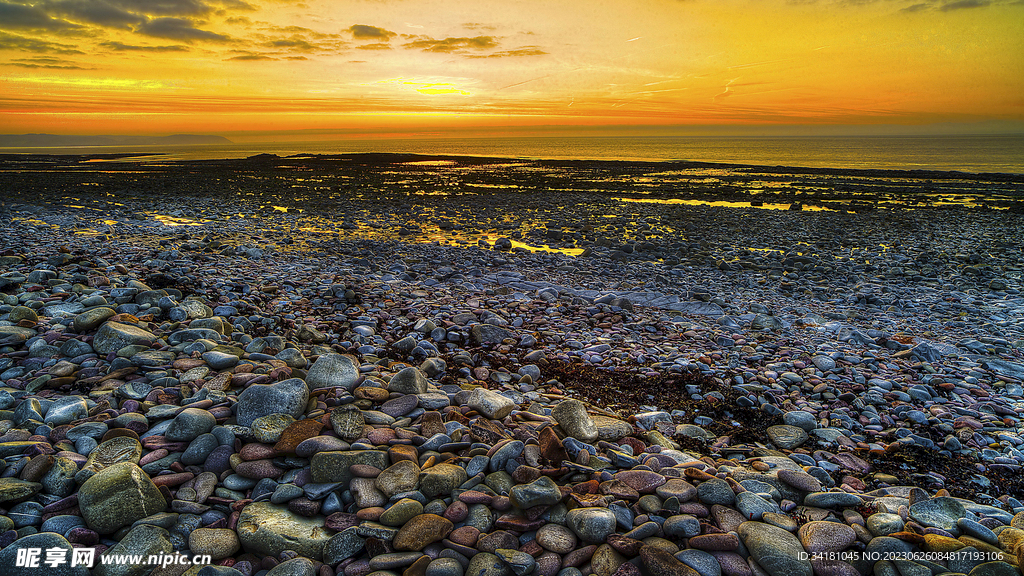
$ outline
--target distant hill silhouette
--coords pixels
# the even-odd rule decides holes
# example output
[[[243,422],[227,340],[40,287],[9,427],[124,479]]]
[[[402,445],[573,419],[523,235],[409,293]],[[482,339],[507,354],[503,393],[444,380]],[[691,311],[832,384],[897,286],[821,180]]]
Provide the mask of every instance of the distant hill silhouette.
[[[27,134],[19,135],[0,135],[0,147],[68,147],[91,146],[188,145],[232,144],[233,142],[221,136],[213,135],[178,134],[167,136],[107,135],[84,136],[80,135]]]

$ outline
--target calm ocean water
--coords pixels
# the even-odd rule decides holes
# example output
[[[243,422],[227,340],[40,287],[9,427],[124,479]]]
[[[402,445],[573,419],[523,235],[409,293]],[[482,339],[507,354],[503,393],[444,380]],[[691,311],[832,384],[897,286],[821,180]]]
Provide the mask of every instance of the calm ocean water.
[[[332,154],[373,152],[459,155],[541,159],[680,160],[794,167],[912,170],[917,169],[976,172],[1024,173],[1024,136],[951,136],[893,137],[588,137],[576,138],[554,137],[392,139],[256,143],[204,146],[162,146],[0,149],[0,153],[39,153],[62,154],[157,152],[163,155],[144,161],[242,158],[259,153],[274,153],[282,156],[296,154]]]

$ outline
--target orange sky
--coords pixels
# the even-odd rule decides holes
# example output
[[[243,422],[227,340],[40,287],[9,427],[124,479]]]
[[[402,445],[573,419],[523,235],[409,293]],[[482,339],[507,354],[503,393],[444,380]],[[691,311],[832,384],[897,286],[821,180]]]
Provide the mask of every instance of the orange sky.
[[[455,0],[311,0],[305,3],[277,0],[0,0],[0,133],[117,134],[209,133],[241,141],[265,138],[299,140],[343,134],[503,133],[508,130],[597,127],[748,127],[755,132],[764,126],[899,125],[912,134],[939,123],[956,131],[1024,132],[1024,2],[1013,0]]]

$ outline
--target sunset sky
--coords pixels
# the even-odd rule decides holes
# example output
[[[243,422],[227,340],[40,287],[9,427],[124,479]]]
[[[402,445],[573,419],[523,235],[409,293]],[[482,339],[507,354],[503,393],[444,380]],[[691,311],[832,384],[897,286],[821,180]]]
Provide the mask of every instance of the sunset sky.
[[[653,129],[662,130],[804,128],[897,126],[909,133],[934,131],[1024,132],[1024,1],[1020,0],[409,0],[244,0],[0,0],[0,133],[111,134],[217,133],[239,141],[273,138],[297,140],[348,134],[377,135],[540,133],[551,130]]]

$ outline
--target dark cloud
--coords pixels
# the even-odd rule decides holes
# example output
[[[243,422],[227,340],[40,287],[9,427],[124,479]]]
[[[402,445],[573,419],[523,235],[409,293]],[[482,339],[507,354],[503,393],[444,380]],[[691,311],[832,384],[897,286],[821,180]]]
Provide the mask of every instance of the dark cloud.
[[[123,9],[110,3],[94,0],[63,0],[45,5],[50,11],[79,22],[83,22],[117,28],[127,28],[138,25],[145,21],[146,17]]]
[[[495,38],[491,36],[480,36],[472,38],[462,37],[452,37],[439,40],[431,38],[424,38],[404,44],[405,48],[419,49],[429,52],[451,53],[462,52],[466,50],[484,50],[494,48],[498,45]]]
[[[357,24],[352,26],[348,29],[355,39],[364,39],[388,41],[398,34],[385,29],[373,26]]]
[[[40,53],[73,54],[82,54],[83,52],[79,50],[73,45],[50,42],[32,38],[28,38],[21,36],[0,31],[0,49],[18,50],[22,51]]]
[[[250,26],[254,23],[247,17],[243,16],[233,16],[225,19],[225,23],[235,25]]]
[[[310,52],[315,51],[318,47],[300,38],[292,38],[290,39],[282,39],[270,41],[265,44],[269,47],[291,49],[295,51]]]
[[[189,51],[188,47],[180,45],[160,46],[153,46],[131,45],[113,41],[99,43],[100,45],[115,51],[129,51],[152,52],[158,52]]]
[[[199,0],[105,0],[110,4],[134,13],[155,16],[199,16],[207,14],[213,10],[212,6]],[[104,0],[97,0],[101,4]]]
[[[29,68],[62,69],[86,69],[74,62],[57,58],[47,57],[31,57],[33,58],[16,59],[8,63],[8,65]]]
[[[366,50],[388,50],[393,49],[391,45],[387,43],[373,43],[361,45],[356,48]]]
[[[927,4],[923,3],[919,3],[907,7],[900,10],[903,12],[917,12],[926,10],[931,7]]]
[[[308,60],[308,58],[304,56],[289,56],[284,59],[296,61],[303,61]]]
[[[149,36],[172,39],[187,42],[197,41],[226,42],[232,39],[228,36],[196,28],[192,21],[184,18],[163,17],[147,21],[139,26],[135,31]]]
[[[3,1],[0,5],[0,28],[9,29],[17,29],[59,31],[71,29],[78,26],[64,20],[54,18],[39,6],[14,3]]]
[[[273,57],[265,54],[243,54],[245,55],[234,56],[225,60],[234,61],[270,61],[278,59]]]
[[[535,46],[527,46],[516,49],[497,52],[485,55],[470,55],[469,58],[491,58],[514,57],[535,56],[549,54]]]
[[[219,0],[219,2],[226,10],[234,10],[257,11],[256,7],[241,0]]]
[[[984,7],[989,5],[992,3],[987,0],[957,0],[959,1],[948,2],[939,8],[940,11],[950,11],[954,10]]]

